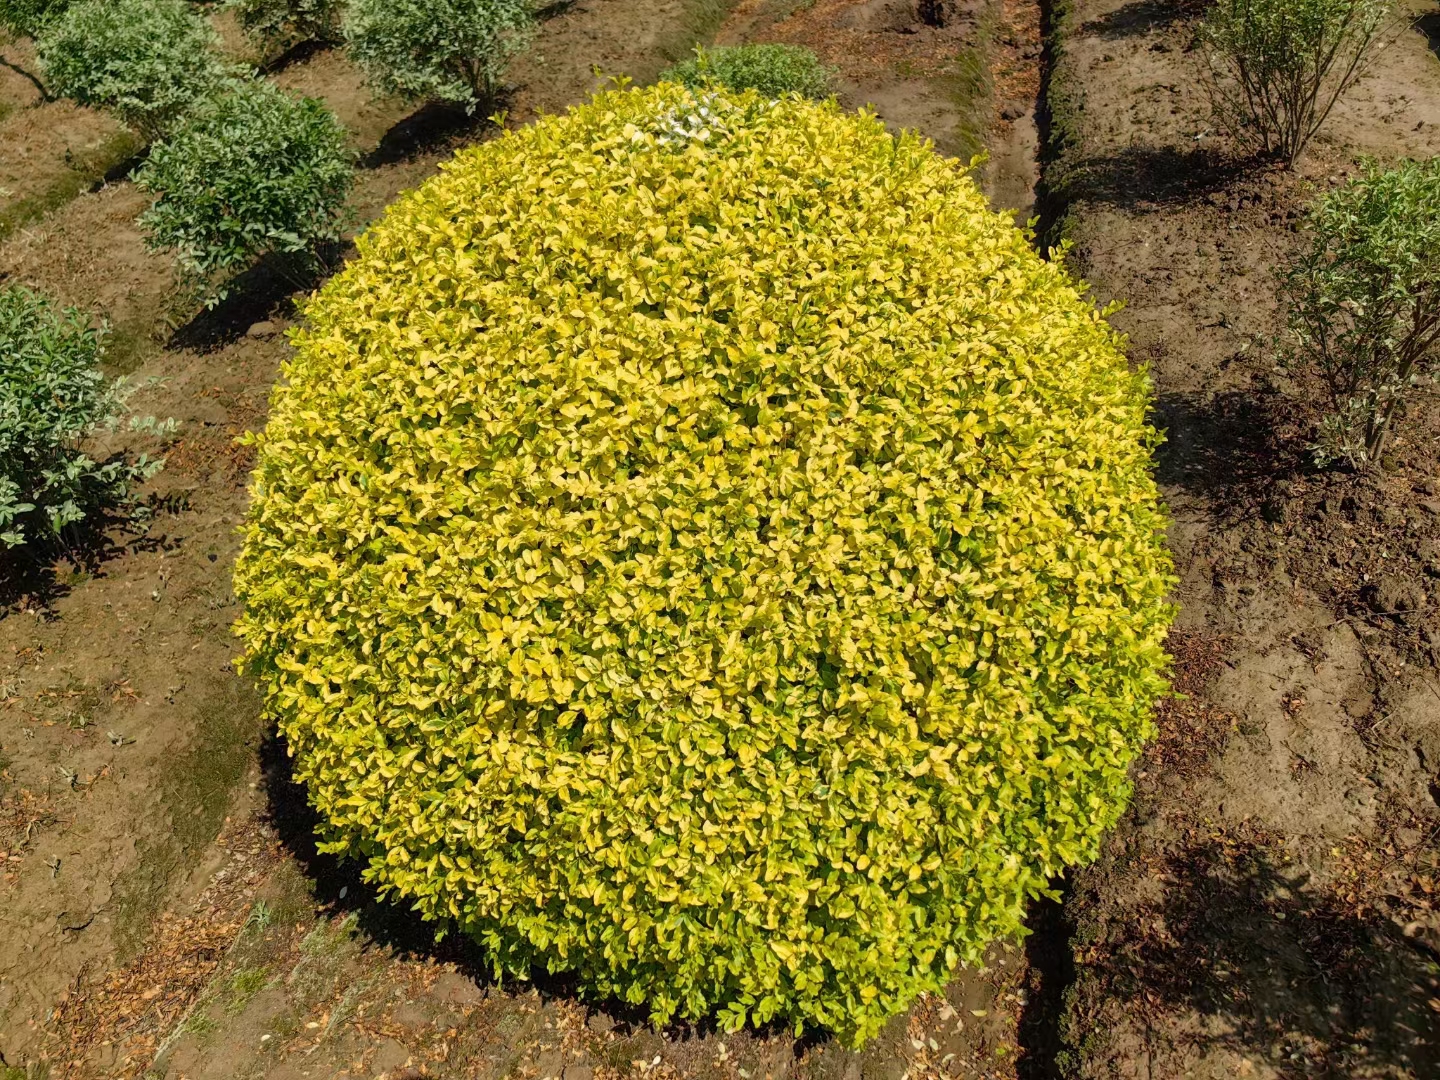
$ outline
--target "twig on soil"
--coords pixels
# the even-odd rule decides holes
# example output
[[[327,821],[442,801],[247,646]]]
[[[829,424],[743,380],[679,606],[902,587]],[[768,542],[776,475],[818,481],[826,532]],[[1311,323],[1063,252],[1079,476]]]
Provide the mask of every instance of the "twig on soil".
[[[1398,609],[1390,611],[1381,611],[1356,614],[1342,617],[1322,627],[1316,629],[1328,629],[1338,625],[1358,619],[1367,620],[1380,617],[1418,613],[1423,609],[1415,608],[1409,609]]]

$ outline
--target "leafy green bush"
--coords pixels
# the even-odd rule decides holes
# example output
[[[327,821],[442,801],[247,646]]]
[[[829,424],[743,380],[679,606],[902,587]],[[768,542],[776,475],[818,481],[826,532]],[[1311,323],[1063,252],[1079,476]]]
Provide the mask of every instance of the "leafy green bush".
[[[54,19],[69,6],[72,0],[0,0],[0,28],[15,35],[33,37],[41,30],[46,23]]]
[[[338,238],[341,212],[355,173],[343,125],[317,99],[293,97],[266,80],[245,83],[197,108],[172,137],[156,145],[134,178],[139,186],[159,196],[140,219],[151,248],[176,250],[182,271],[214,302],[224,296],[223,278],[268,252],[308,257],[319,242]]]
[[[113,429],[124,413],[125,384],[107,379],[100,371],[104,332],[91,327],[84,312],[58,308],[46,299],[16,285],[0,286],[0,547],[14,548],[41,538],[53,539],[81,520],[100,502],[125,498],[130,485],[154,475],[162,463],[144,458],[96,463],[80,449],[81,442],[100,429]]]
[[[696,88],[713,83],[738,91],[754,89],[769,97],[776,97],[786,93],[797,93],[806,97],[820,99],[830,95],[831,70],[822,65],[814,53],[804,47],[782,44],[749,44],[736,46],[697,47],[695,56],[671,67],[662,73],[660,78]]]
[[[216,91],[231,72],[214,51],[218,39],[209,21],[183,0],[81,0],[43,28],[35,44],[45,79],[52,93],[89,105],[110,109],[148,140],[158,137],[175,124],[199,99]]]
[[[1215,0],[1202,23],[1201,39],[1208,62],[1207,84],[1218,117],[1240,139],[1293,164],[1325,122],[1335,104],[1363,74],[1389,18],[1393,0]]]
[[[233,10],[242,29],[268,51],[278,51],[306,41],[332,39],[338,35],[343,0],[231,0],[227,6]]]
[[[1390,169],[1370,161],[1362,176],[1319,199],[1307,217],[1311,242],[1289,269],[1283,284],[1299,359],[1320,374],[1328,389],[1332,410],[1322,427],[1317,453],[1322,462],[1344,460],[1356,465],[1379,460],[1395,416],[1422,383],[1428,382],[1440,357],[1440,158],[1422,162],[1404,161]]]
[[[510,59],[527,47],[533,33],[534,16],[531,0],[350,0],[343,24],[350,54],[381,90],[415,99],[436,99],[459,103],[469,110],[494,101]]]
[[[463,153],[439,176],[397,202],[310,306],[263,435],[235,588],[246,606],[238,628],[321,820],[325,849],[359,858],[383,891],[478,938],[503,969],[573,970],[592,991],[647,1004],[655,1020],[716,1014],[727,1028],[781,1017],[859,1042],[999,936],[1018,933],[1026,906],[1063,868],[1090,859],[1128,797],[1126,770],[1148,733],[1163,677],[1170,571],[1151,466],[1146,375],[1129,371],[1121,343],[1059,263],[1042,260],[1006,215],[993,213],[967,172],[912,133],[893,138],[877,118],[802,99],[700,92],[668,84],[614,93]]]

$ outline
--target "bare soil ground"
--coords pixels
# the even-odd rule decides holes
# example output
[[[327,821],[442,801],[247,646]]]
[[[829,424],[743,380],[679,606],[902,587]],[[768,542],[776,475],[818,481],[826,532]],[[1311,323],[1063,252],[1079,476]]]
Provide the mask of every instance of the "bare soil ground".
[[[34,75],[37,68],[28,40],[0,45],[0,238],[69,200],[126,163],[141,148],[138,140],[111,117],[69,103],[47,99]]]
[[[1158,467],[1174,517],[1171,542],[1182,579],[1173,648],[1184,698],[1168,705],[1160,738],[1137,775],[1137,800],[1098,864],[1076,875],[1062,914],[1032,949],[1065,1006],[1047,1040],[1047,1074],[1082,1077],[1430,1077],[1440,1072],[1440,844],[1440,682],[1435,671],[1440,634],[1440,413],[1428,399],[1409,412],[1381,473],[1314,470],[1307,450],[1318,416],[1316,387],[1280,363],[1273,273],[1297,243],[1297,217],[1310,199],[1354,173],[1360,157],[1440,154],[1440,64],[1433,50],[1434,4],[1410,6],[1422,22],[1404,27],[1293,174],[1246,156],[1215,129],[1198,83],[1192,32],[1202,3],[1185,0],[1074,0],[1052,20],[1045,205],[1100,300],[1127,300],[1115,323],[1131,335],[1131,356],[1151,366],[1159,421],[1169,433]]]
[[[1030,975],[1021,949],[998,946],[985,972],[962,972],[945,997],[924,1000],[861,1054],[778,1030],[725,1037],[711,1030],[654,1031],[626,1010],[584,1007],[572,987],[497,985],[478,957],[375,898],[349,871],[315,854],[304,797],[289,781],[283,748],[262,728],[255,691],[233,671],[231,575],[250,459],[235,437],[260,427],[301,293],[267,264],[247,274],[220,309],[197,313],[177,297],[169,258],[147,252],[135,222],[145,197],[124,179],[140,146],[105,116],[45,99],[22,73],[35,67],[24,41],[0,51],[0,280],[19,280],[103,315],[115,327],[111,367],[145,381],[137,406],[178,422],[166,468],[147,490],[145,523],[110,522],[57,560],[0,563],[0,1077],[554,1077],[830,1077],[1013,1076]],[[945,28],[925,28],[903,4],[824,0],[805,10],[739,9],[728,24],[723,0],[587,0],[550,6],[537,44],[511,71],[510,123],[566,108],[618,74],[646,81],[701,39],[747,40],[764,32],[814,46],[841,69],[845,105],[873,104],[890,124],[919,126],[951,153],[1015,144],[1010,169],[985,174],[1006,205],[1028,214],[1033,161],[1024,141],[1038,86],[1039,5],[1014,0],[948,8]],[[363,223],[464,144],[493,130],[448,110],[374,98],[339,50],[311,47],[271,62],[268,75],[283,86],[324,98],[346,124],[363,158],[352,208]]]

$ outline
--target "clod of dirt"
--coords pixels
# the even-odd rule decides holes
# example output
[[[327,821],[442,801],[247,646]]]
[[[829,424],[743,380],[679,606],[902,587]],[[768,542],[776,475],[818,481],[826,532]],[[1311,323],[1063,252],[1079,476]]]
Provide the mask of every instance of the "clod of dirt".
[[[1420,615],[1428,605],[1428,598],[1424,589],[1419,583],[1394,575],[1387,575],[1364,590],[1362,594],[1372,612],[1378,615],[1392,616],[1405,621],[1407,617]]]

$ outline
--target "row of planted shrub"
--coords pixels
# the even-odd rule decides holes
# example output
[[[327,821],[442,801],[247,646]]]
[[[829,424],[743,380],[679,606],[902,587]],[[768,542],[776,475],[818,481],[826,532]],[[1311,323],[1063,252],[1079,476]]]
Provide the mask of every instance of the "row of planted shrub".
[[[343,127],[319,100],[287,94],[220,52],[218,34],[205,12],[182,0],[0,0],[0,25],[31,35],[48,92],[113,112],[153,146],[134,179],[158,198],[141,220],[152,247],[172,250],[190,284],[211,302],[223,295],[225,277],[267,252],[300,254],[337,235],[354,165]],[[526,0],[356,0],[346,6],[343,25],[350,50],[381,91],[458,101],[471,108],[491,97],[506,60],[523,42],[532,17]],[[340,22],[340,5],[331,0],[236,0],[239,21],[269,50],[312,36],[332,34]]]
[[[134,179],[158,199],[141,220],[152,247],[174,251],[185,277],[211,302],[224,295],[224,278],[266,252],[301,254],[336,236],[353,170],[342,124],[318,101],[285,93],[219,52],[217,32],[202,10],[182,0],[0,0],[0,26],[33,36],[44,81],[52,94],[111,111],[153,146]],[[349,52],[380,92],[452,102],[471,111],[494,101],[507,64],[529,39],[535,15],[527,0],[264,0],[232,0],[239,21],[267,54],[308,39],[343,37]],[[702,54],[672,70],[671,77],[690,82],[716,77],[732,86],[824,94],[828,75],[808,51],[778,45]]]
[[[779,1019],[860,1042],[996,937],[1020,932],[1026,906],[1062,868],[1090,859],[1129,795],[1127,775],[1163,689],[1171,573],[1152,465],[1147,382],[1061,261],[1045,262],[1007,216],[991,212],[967,171],[918,139],[826,103],[669,86],[609,95],[474,149],[393,206],[313,303],[271,404],[236,581],[248,656],[318,812],[325,849],[358,859],[379,889],[478,939],[502,971],[573,970],[592,992],[646,1005],[656,1021],[714,1016],[727,1028]],[[1370,173],[1316,205],[1312,249],[1290,275],[1300,341],[1309,309],[1328,326],[1355,325],[1354,296],[1384,284],[1390,321],[1433,312],[1440,169],[1414,163]],[[95,339],[79,318],[15,290],[12,322],[88,351]],[[673,73],[680,80],[742,79],[754,55],[720,54]],[[177,130],[225,141],[228,93],[206,99]],[[146,167],[162,171],[180,136],[166,134]],[[114,412],[115,394],[90,382],[93,399]]]

